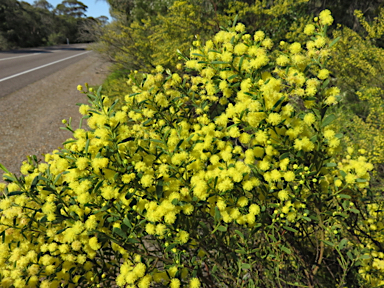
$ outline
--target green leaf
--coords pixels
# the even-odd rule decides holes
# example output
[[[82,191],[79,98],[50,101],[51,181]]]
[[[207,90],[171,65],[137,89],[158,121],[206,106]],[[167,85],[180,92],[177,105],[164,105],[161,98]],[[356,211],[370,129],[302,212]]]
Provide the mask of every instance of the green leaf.
[[[298,233],[298,230],[295,229],[287,226],[283,226],[284,229],[288,231],[295,232],[293,233]]]
[[[372,258],[368,255],[362,255],[358,258],[361,259],[369,259]]]
[[[226,232],[227,230],[228,229],[224,226],[220,226],[219,225],[218,230],[222,232]]]
[[[311,142],[315,143],[317,140],[318,136],[316,135],[315,135],[311,137],[310,140]]]
[[[47,221],[47,215],[45,215],[42,219],[41,218],[39,222],[42,223],[46,223]]]
[[[214,274],[217,270],[217,265],[215,264],[212,269],[212,274]]]
[[[207,226],[204,222],[200,221],[199,223],[202,228],[206,231],[208,231],[208,227]]]
[[[327,163],[326,162],[325,167],[335,167],[338,165],[335,163]]]
[[[351,252],[349,250],[347,253],[348,258],[353,261],[354,259],[354,258]]]
[[[284,100],[285,100],[286,96],[282,96],[274,105],[271,110],[272,113]]]
[[[69,140],[61,144],[64,145],[72,143],[77,142],[77,140]]]
[[[128,227],[132,229],[133,226],[132,226],[130,221],[126,216],[123,221],[123,225],[124,224]]]
[[[331,242],[326,240],[319,240],[332,247],[335,245]]]
[[[340,39],[340,36],[336,38],[329,44],[329,48],[330,48],[336,44]]]
[[[177,147],[173,150],[176,151],[177,151],[180,146],[184,141],[184,139],[181,139],[176,146]]]
[[[237,14],[234,19],[232,24],[232,28],[234,28],[238,20],[238,14]]]
[[[342,206],[344,210],[346,210],[350,207],[349,206],[350,201],[348,200],[344,201],[343,200]]]
[[[37,176],[36,176],[32,182],[31,186],[31,190],[35,189],[35,188],[37,184],[40,179],[40,174]]]
[[[105,205],[100,209],[94,212],[93,213],[93,214],[97,214],[104,211],[108,210],[110,207],[110,206],[111,205],[107,204]]]
[[[127,238],[127,234],[122,230],[119,228],[115,228],[117,227],[113,228],[113,233],[115,233],[119,235],[120,236],[125,239]]]
[[[322,89],[326,88],[329,84],[330,80],[328,79],[325,81],[324,82],[322,85],[321,89]]]
[[[85,153],[88,154],[88,150],[90,142],[90,139],[87,139],[86,142],[85,149]]]
[[[145,126],[153,120],[154,119],[150,119],[146,120],[143,124],[142,122],[142,125]]]
[[[16,182],[16,179],[14,177],[10,177],[10,176],[4,174],[3,177],[4,179],[8,179],[8,181],[12,182]]]
[[[240,237],[241,239],[245,239],[243,233],[238,230],[235,230],[235,234],[236,232]]]
[[[363,178],[360,178],[356,179],[356,182],[360,183],[367,182],[368,182],[368,180]]]
[[[284,154],[280,155],[279,160],[282,160],[289,157],[290,153],[289,152],[285,152],[287,153],[282,153]]]
[[[218,180],[218,176],[216,176],[214,180],[214,187],[213,185],[214,189],[216,189],[216,187]]]
[[[344,248],[344,246],[348,243],[348,239],[347,238],[343,238],[340,242],[338,246],[340,250]]]
[[[0,169],[9,174],[10,174],[9,170],[6,169],[5,166],[0,163]]]
[[[128,192],[127,192],[125,196],[125,200],[126,198],[127,200],[131,198],[133,194],[134,196],[135,192],[132,193]]]
[[[68,227],[61,229],[56,232],[56,235],[58,235],[65,231]]]
[[[241,267],[244,269],[251,269],[252,266],[251,265],[246,263],[242,263]]]
[[[215,214],[214,219],[217,224],[220,220],[221,218],[221,216],[220,211],[218,207],[216,205],[215,210]]]
[[[228,76],[228,80],[231,80],[239,76],[240,75],[234,74],[236,75],[233,75],[229,77]]]
[[[165,252],[169,252],[170,251],[175,247],[176,247],[177,244],[171,244],[168,246],[167,247],[165,250]]]
[[[241,67],[243,63],[244,57],[245,56],[241,56],[241,58],[239,62],[238,69],[239,70],[241,70]]]
[[[280,249],[286,253],[290,255],[292,253],[291,250],[286,247],[282,245],[281,247],[280,245]]]
[[[15,192],[11,192],[6,196],[10,197],[11,196],[20,195],[24,193],[25,192],[19,191],[13,191]]]
[[[247,254],[245,250],[243,249],[237,249],[234,251],[240,254]]]
[[[188,58],[182,54],[182,53],[179,49],[175,50],[177,51],[178,55],[182,57],[184,60],[188,60]]]
[[[350,208],[349,210],[354,213],[357,214],[361,213],[360,212],[360,211],[354,208]]]
[[[311,222],[311,218],[304,216],[301,217],[308,222]]]
[[[195,134],[191,134],[187,139],[186,142],[189,143],[189,141],[193,138]]]
[[[269,234],[268,233],[269,238],[274,242],[277,242],[277,239],[273,236],[275,235]]]
[[[192,53],[192,55],[197,56],[203,57],[206,58],[206,56],[198,53]]]
[[[130,94],[129,97],[132,97],[137,95],[141,93],[132,93],[134,94]]]
[[[163,184],[164,186],[163,180],[158,180],[158,182],[156,186],[156,194],[159,200],[160,198],[161,200],[163,193]]]
[[[100,97],[100,93],[102,89],[102,85],[101,87],[100,85],[96,93],[97,96]]]
[[[329,115],[323,119],[322,126],[323,127],[325,127],[331,124],[336,118],[337,117],[333,114]]]
[[[211,64],[228,64],[228,62],[222,61],[212,61]]]
[[[109,223],[114,222],[120,218],[118,217],[108,217],[107,220]]]
[[[95,191],[96,193],[101,186],[102,186],[103,182],[103,180],[100,180],[94,188],[93,190],[93,194],[95,194]]]
[[[249,279],[248,284],[248,288],[255,288],[256,287],[254,281],[251,279]]]
[[[156,139],[150,139],[150,141],[157,143],[164,144],[164,142],[160,140]]]
[[[130,238],[129,237],[128,242],[133,243],[140,243],[140,241],[134,238]]]
[[[351,196],[344,194],[338,194],[339,197],[345,199],[351,199]]]

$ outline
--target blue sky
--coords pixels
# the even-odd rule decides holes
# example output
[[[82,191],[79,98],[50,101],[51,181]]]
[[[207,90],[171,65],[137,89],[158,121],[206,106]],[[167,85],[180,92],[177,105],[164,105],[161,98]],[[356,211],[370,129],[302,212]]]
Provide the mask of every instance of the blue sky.
[[[109,13],[109,6],[106,1],[102,0],[78,0],[88,6],[88,8],[86,14],[88,16],[94,17],[95,18],[103,15],[108,17],[110,22],[112,20]],[[46,0],[56,8],[57,4],[61,3],[63,0]],[[33,4],[34,0],[22,0],[19,2],[24,1]]]

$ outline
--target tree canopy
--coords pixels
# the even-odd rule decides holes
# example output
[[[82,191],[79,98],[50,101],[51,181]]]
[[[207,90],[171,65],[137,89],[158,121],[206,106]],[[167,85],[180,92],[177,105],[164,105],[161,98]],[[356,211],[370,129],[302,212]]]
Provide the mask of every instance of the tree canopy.
[[[88,6],[77,0],[64,0],[55,7],[46,0],[37,0],[31,5],[26,2],[15,0],[2,0],[0,3],[0,50],[10,49],[20,47],[32,47],[65,43],[68,38],[71,43],[85,41],[81,37],[81,27],[88,21],[107,23],[108,18],[104,17],[99,20],[86,16]]]

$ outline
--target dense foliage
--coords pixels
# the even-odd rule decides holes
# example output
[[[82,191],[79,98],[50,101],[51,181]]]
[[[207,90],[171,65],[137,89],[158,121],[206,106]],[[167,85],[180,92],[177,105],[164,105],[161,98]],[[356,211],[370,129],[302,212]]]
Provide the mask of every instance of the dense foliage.
[[[359,21],[353,14],[356,9],[364,12],[365,17],[370,23],[379,13],[382,1],[360,1],[340,0],[336,1],[296,0],[279,0],[269,1],[265,0],[251,1],[247,0],[239,1],[227,0],[223,1],[195,0],[140,1],[134,0],[106,0],[111,6],[111,10],[114,21],[104,27],[94,26],[93,31],[95,38],[99,40],[98,44],[94,46],[94,50],[99,52],[117,64],[118,69],[135,69],[147,72],[158,64],[170,69],[175,66],[176,52],[176,47],[183,53],[188,53],[188,48],[196,36],[203,40],[207,40],[220,30],[220,26],[226,26],[237,14],[251,33],[261,29],[276,42],[286,38],[297,42],[297,32],[303,29],[306,24],[313,16],[326,8],[331,9],[336,17],[337,23],[349,28],[356,32],[360,32],[364,30]]]
[[[85,13],[88,7],[81,2],[74,0],[65,0],[54,8],[45,0],[36,0],[33,6],[26,2],[20,2],[17,0],[2,0],[0,3],[0,50],[10,49],[20,47],[33,47],[45,45],[51,45],[67,43],[67,39],[72,43],[82,41],[80,32],[80,28],[86,23],[90,21],[94,23],[101,24],[99,20],[85,17]]]
[[[93,287],[97,285],[128,287],[376,287],[384,284],[383,196],[371,189],[370,180],[374,167],[356,143],[344,149],[343,138],[335,112],[337,104],[344,100],[331,74],[331,56],[338,39],[329,39],[325,31],[334,21],[328,9],[313,20],[309,20],[298,37],[302,42],[274,41],[263,31],[248,32],[244,24],[235,22],[206,41],[196,41],[188,54],[179,54],[180,58],[173,72],[157,64],[152,73],[132,73],[128,81],[132,93],[120,98],[120,108],[99,90],[79,85],[78,89],[88,96],[91,105],[81,105],[79,109],[88,127],[75,129],[65,120],[66,128],[73,132],[73,138],[66,141],[63,148],[45,156],[46,163],[38,163],[32,157],[21,166],[21,177],[8,173],[4,175],[9,184],[0,186],[5,191],[0,202],[0,278],[2,287]]]
[[[384,23],[381,1],[312,1],[307,0],[297,1],[220,1],[220,5],[215,2],[199,0],[160,2],[152,7],[151,13],[146,14],[147,8],[143,9],[134,1],[125,1],[109,0],[115,14],[115,21],[97,30],[98,43],[92,48],[106,56],[116,64],[114,69],[119,71],[136,70],[150,72],[157,64],[176,72],[178,50],[183,54],[189,54],[189,45],[194,41],[206,40],[237,15],[251,33],[261,29],[276,43],[282,40],[306,44],[304,29],[318,11],[325,8],[331,8],[335,12],[337,25],[328,28],[327,35],[340,40],[330,51],[331,57],[329,69],[332,73],[331,79],[340,89],[343,100],[335,113],[340,116],[340,130],[348,136],[342,144],[359,147],[366,149],[370,160],[378,167],[375,181],[379,183],[383,172],[384,139],[381,125],[384,105],[382,89],[384,60],[382,46],[383,27]],[[121,77],[111,77],[104,87],[110,96],[117,97],[131,92],[130,86],[126,84],[126,74],[120,72]]]

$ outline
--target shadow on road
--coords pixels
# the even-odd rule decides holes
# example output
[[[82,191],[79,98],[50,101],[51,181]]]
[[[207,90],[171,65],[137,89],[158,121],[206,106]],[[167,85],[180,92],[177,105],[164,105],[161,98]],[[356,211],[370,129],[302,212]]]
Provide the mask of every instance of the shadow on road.
[[[38,49],[34,49],[32,50],[14,50],[0,51],[0,54],[5,53],[19,54],[34,53],[52,53],[52,52],[44,50]]]
[[[86,50],[85,48],[81,48],[69,47],[62,47],[58,48],[47,48],[47,50],[62,50],[77,51],[82,51]]]
[[[85,44],[73,44],[69,45],[59,45],[47,47],[29,48],[0,51],[0,54],[7,53],[17,54],[34,53],[52,53],[51,51],[59,50],[74,51],[85,51],[86,49]]]

